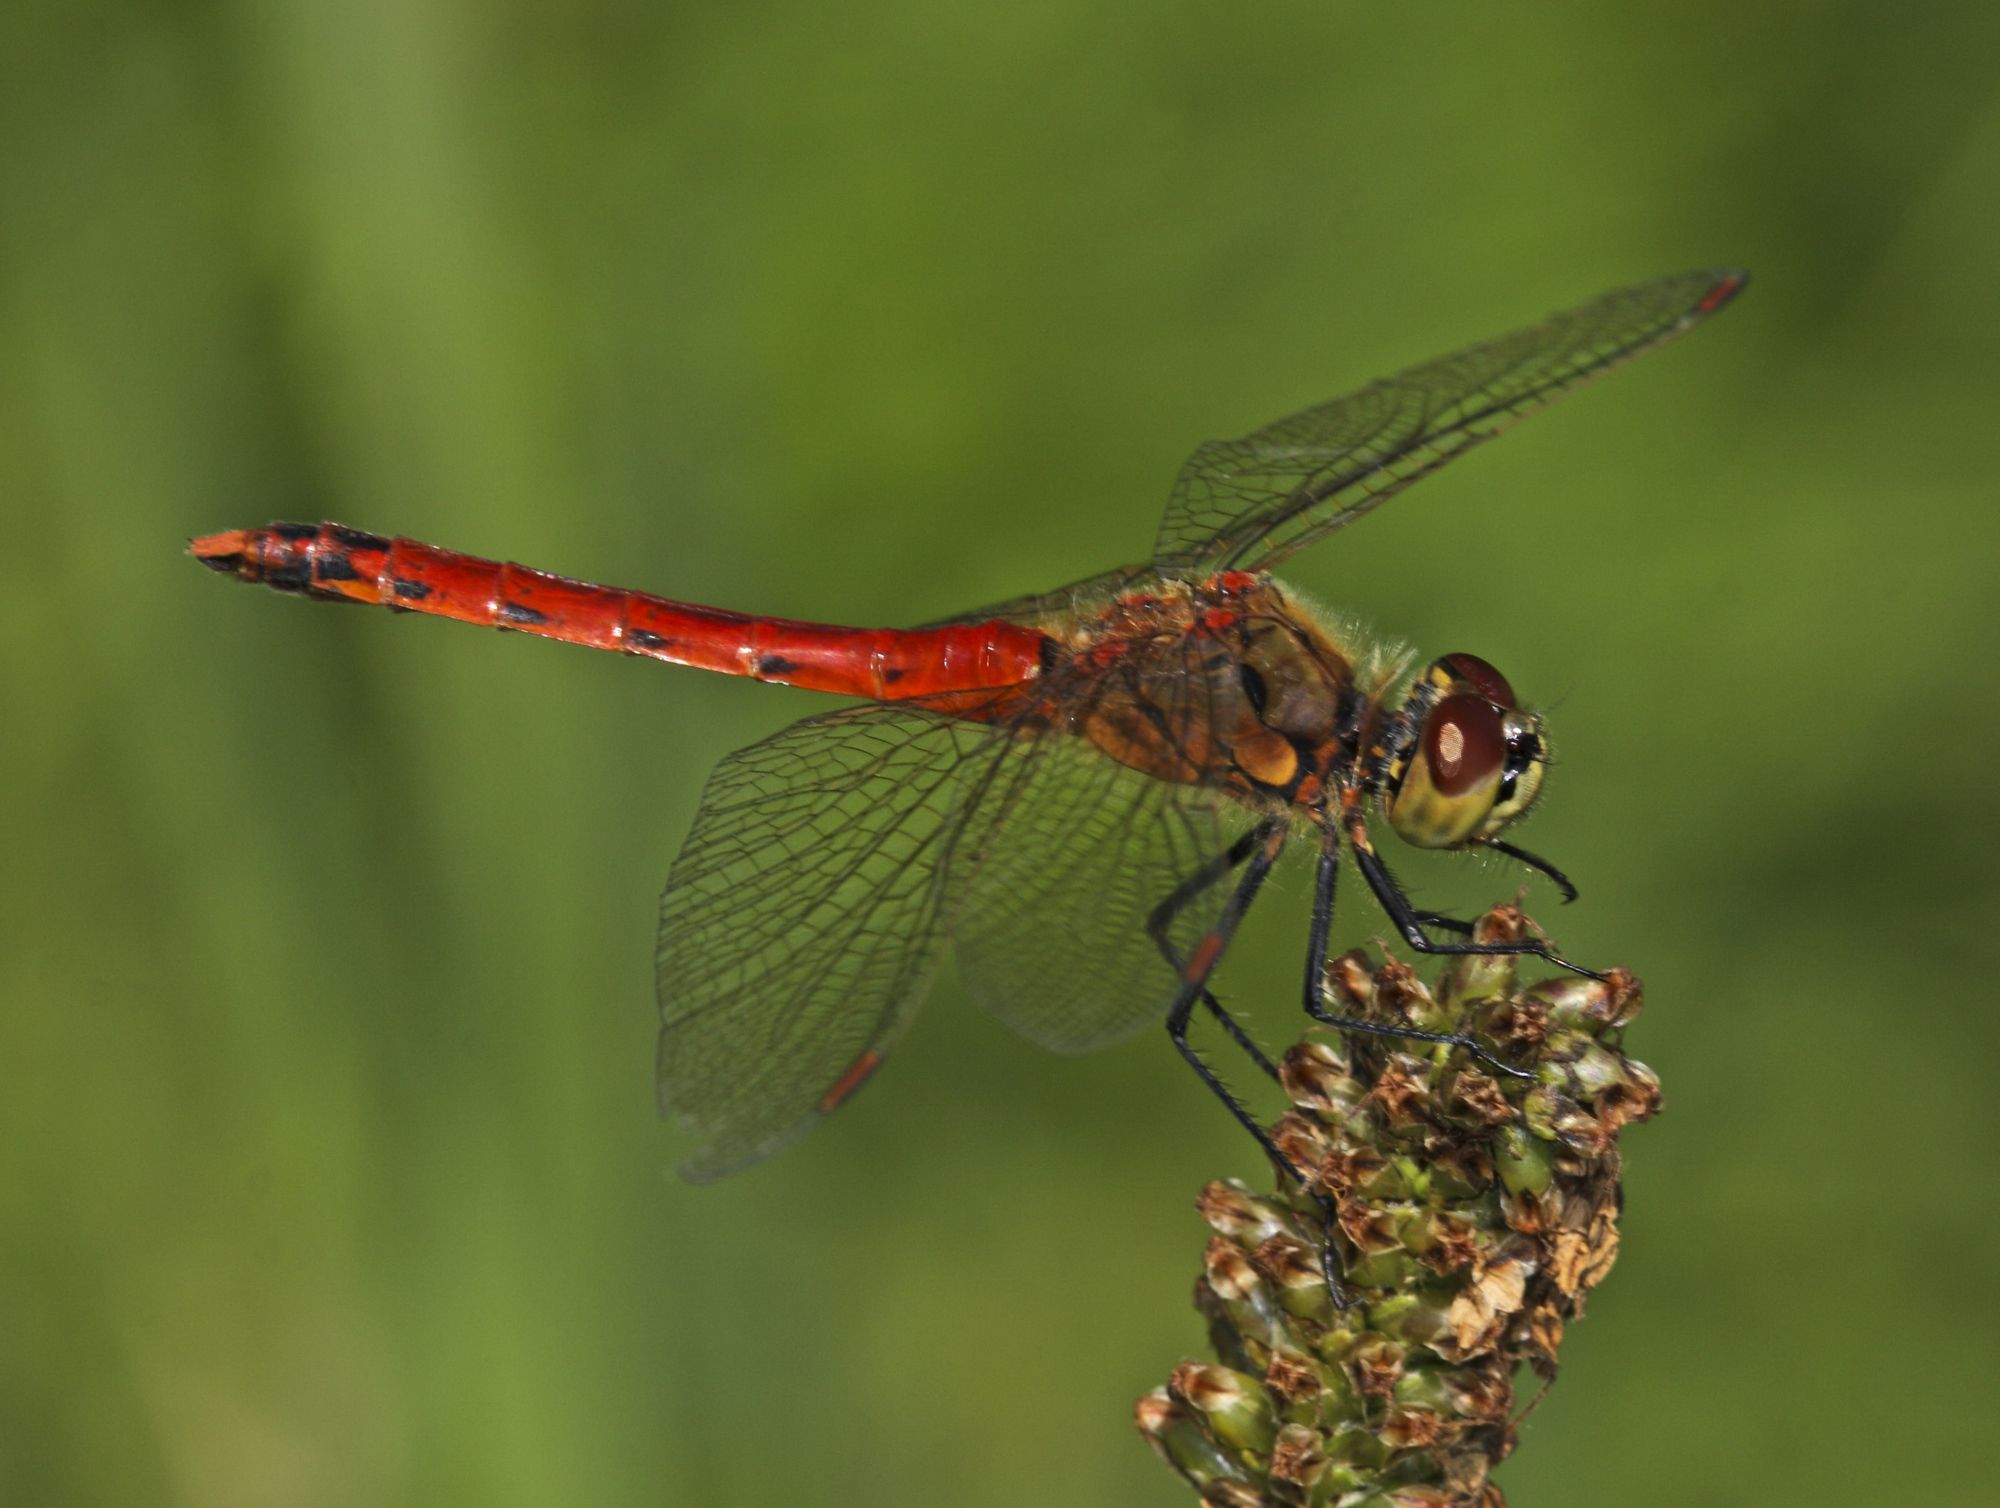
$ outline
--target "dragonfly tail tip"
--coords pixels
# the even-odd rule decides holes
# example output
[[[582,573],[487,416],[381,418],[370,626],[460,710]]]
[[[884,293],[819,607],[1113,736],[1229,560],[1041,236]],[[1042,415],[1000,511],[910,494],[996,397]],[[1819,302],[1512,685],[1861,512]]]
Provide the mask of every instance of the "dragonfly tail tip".
[[[190,539],[188,546],[189,552],[201,563],[219,572],[233,574],[239,571],[248,550],[248,538],[245,530],[234,530]]]

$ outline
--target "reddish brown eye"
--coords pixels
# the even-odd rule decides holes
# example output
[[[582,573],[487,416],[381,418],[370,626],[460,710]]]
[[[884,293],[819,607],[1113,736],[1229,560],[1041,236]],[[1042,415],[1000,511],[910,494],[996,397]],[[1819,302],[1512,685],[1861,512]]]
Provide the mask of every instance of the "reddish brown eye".
[[[1501,716],[1483,695],[1460,694],[1442,699],[1431,711],[1424,724],[1423,747],[1433,785],[1444,797],[1458,796],[1497,776],[1505,759],[1506,743]]]
[[[1443,663],[1459,678],[1472,686],[1495,705],[1505,708],[1516,707],[1513,690],[1505,677],[1487,661],[1468,653],[1455,653],[1443,657]]]

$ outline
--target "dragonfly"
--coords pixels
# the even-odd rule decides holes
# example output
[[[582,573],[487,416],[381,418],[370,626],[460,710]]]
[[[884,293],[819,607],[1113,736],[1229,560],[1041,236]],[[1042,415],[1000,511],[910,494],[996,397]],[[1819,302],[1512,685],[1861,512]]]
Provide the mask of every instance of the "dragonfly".
[[[1272,578],[1272,569],[1561,395],[1678,336],[1725,306],[1747,282],[1740,269],[1692,271],[1625,288],[1230,439],[1203,443],[1180,470],[1149,561],[920,627],[859,629],[733,612],[546,573],[330,523],[281,523],[194,538],[192,555],[220,573],[317,600],[377,605],[858,699],[727,756],[711,774],[662,896],[657,948],[660,1105],[698,1144],[681,1171],[698,1182],[759,1162],[851,1099],[902,1038],[949,950],[972,998],[1031,1041],[1063,1054],[1098,1048],[1163,1022],[1179,1054],[1281,1166],[1286,1160],[1190,1037],[1202,1009],[1268,1074],[1277,1071],[1210,988],[1219,961],[1288,842],[1316,848],[1303,1004],[1320,1022],[1482,1051],[1472,1040],[1348,1020],[1328,1010],[1322,978],[1343,851],[1404,941],[1421,954],[1528,953],[1586,974],[1538,938],[1482,943],[1464,921],[1415,907],[1373,844],[1377,823],[1415,850],[1484,850],[1538,871],[1574,899],[1561,870],[1503,837],[1541,796],[1550,752],[1543,719],[1485,659],[1447,653],[1415,671],[1412,653],[1314,607]]]

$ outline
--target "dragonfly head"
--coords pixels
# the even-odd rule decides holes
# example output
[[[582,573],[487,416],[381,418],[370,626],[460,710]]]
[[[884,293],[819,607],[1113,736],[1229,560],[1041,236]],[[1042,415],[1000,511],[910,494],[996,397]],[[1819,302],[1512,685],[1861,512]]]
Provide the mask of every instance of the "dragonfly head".
[[[1453,849],[1492,838],[1531,808],[1541,789],[1548,758],[1540,716],[1521,710],[1505,677],[1485,660],[1463,653],[1447,655],[1430,664],[1412,687],[1400,713],[1405,735],[1385,768],[1380,797],[1384,813],[1397,834],[1415,847]]]

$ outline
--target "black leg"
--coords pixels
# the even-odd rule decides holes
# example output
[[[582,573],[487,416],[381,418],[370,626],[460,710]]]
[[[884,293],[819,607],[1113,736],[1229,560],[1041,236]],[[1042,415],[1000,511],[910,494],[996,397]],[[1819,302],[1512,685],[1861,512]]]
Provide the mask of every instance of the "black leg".
[[[1487,839],[1484,846],[1511,857],[1544,875],[1558,887],[1563,903],[1568,904],[1578,899],[1578,891],[1568,877],[1547,860],[1509,843],[1496,839]]]
[[[1494,1058],[1469,1035],[1437,1032],[1341,1016],[1328,1010],[1325,1003],[1324,974],[1339,857],[1338,837],[1332,829],[1326,830],[1317,867],[1315,895],[1303,999],[1305,1012],[1314,1020],[1341,1031],[1455,1046],[1501,1074],[1524,1079],[1532,1075]],[[1412,913],[1420,919],[1428,913]]]
[[[1292,1162],[1241,1102],[1225,1086],[1188,1039],[1187,1033],[1196,1001],[1204,1001],[1240,1042],[1244,1040],[1205,985],[1254,897],[1274,865],[1284,842],[1285,828],[1274,820],[1259,825],[1229,850],[1177,887],[1150,915],[1147,926],[1157,946],[1181,976],[1181,984],[1165,1023],[1176,1048],[1208,1089],[1248,1131],[1275,1165],[1285,1170],[1320,1206],[1328,1237],[1322,1249],[1322,1269],[1334,1307],[1344,1310],[1350,1301],[1336,1271],[1330,1235],[1336,1211],[1331,1200],[1314,1188],[1309,1174]],[[1239,864],[1248,864],[1214,926],[1197,944],[1188,958],[1180,958],[1166,934],[1167,925],[1189,900]],[[1268,1067],[1268,1060],[1253,1050],[1253,1055]]]
[[[1438,928],[1462,935],[1469,936],[1475,932],[1475,924],[1463,919],[1425,910],[1419,910],[1412,913],[1416,920],[1425,927]]]
[[[1578,891],[1566,875],[1546,859],[1501,840],[1488,838],[1482,846],[1519,861],[1547,878],[1557,886],[1563,903],[1568,904],[1578,899]],[[1471,936],[1475,929],[1473,922],[1426,910],[1417,910],[1412,913],[1421,926],[1441,929],[1465,936]]]
[[[1181,984],[1167,1015],[1167,1029],[1177,1048],[1209,1089],[1279,1164],[1304,1181],[1301,1172],[1280,1152],[1259,1123],[1221,1081],[1188,1040],[1187,1033],[1195,1003],[1205,1000],[1218,1018],[1228,1023],[1239,1042],[1245,1039],[1205,986],[1243,915],[1274,864],[1283,841],[1284,829],[1273,821],[1253,829],[1224,855],[1204,866],[1157,906],[1148,919],[1147,928],[1159,949],[1180,976]],[[1172,919],[1190,900],[1231,869],[1247,862],[1247,866],[1212,930],[1197,945],[1190,959],[1180,957],[1165,932]],[[1253,1056],[1275,1075],[1266,1057],[1253,1049]]]
[[[1309,927],[1304,992],[1305,1008],[1310,1017],[1325,1019],[1321,1002],[1338,872],[1339,848],[1336,830],[1327,828],[1316,864],[1314,898]],[[1319,1198],[1322,1215],[1322,1269],[1337,1308],[1347,1308],[1347,1296],[1334,1271],[1335,1235],[1338,1208],[1332,1198]]]
[[[1181,884],[1152,911],[1146,924],[1150,936],[1171,966],[1179,973],[1185,962],[1177,956],[1166,933],[1173,919],[1190,901],[1247,861],[1265,835],[1254,827],[1222,854],[1211,859]],[[1276,1067],[1204,984],[1199,998],[1222,1028],[1263,1073],[1276,1082],[1279,1076]]]
[[[1426,933],[1420,915],[1413,908],[1368,841],[1365,830],[1357,824],[1350,827],[1348,833],[1359,869],[1400,935],[1416,952],[1432,955],[1513,955],[1532,956],[1584,977],[1601,980],[1606,976],[1568,961],[1540,942],[1525,940],[1505,943],[1437,942]]]

